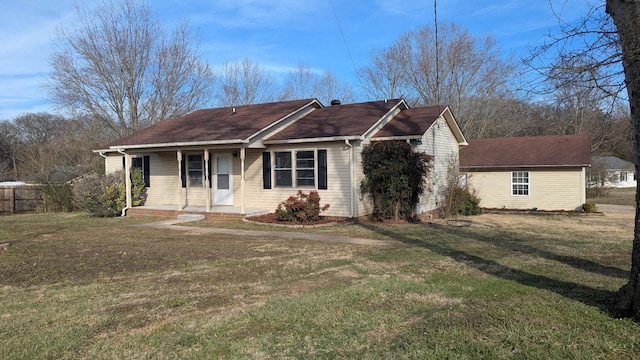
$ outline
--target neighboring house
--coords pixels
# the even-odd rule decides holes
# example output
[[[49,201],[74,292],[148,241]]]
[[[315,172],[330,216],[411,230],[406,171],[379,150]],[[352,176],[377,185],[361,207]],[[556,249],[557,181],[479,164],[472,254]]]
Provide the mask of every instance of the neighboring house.
[[[588,187],[610,187],[621,188],[636,187],[636,177],[634,164],[628,161],[612,156],[594,156],[592,159],[592,167],[588,173],[588,179],[587,181]]]
[[[590,137],[586,135],[568,135],[566,136],[553,136],[497,138],[470,140],[468,146],[461,148],[460,155],[460,171],[467,175],[467,184],[476,191],[481,201],[480,205],[485,208],[553,210],[578,210],[586,201],[586,173],[585,168],[590,166]]]
[[[458,148],[466,142],[448,106],[409,108],[405,100],[399,99],[324,107],[317,99],[307,99],[252,105],[200,110],[177,119],[165,120],[95,151],[105,157],[105,165],[107,173],[124,169],[128,173],[133,166],[142,169],[148,188],[144,209],[248,214],[274,211],[279,203],[300,191],[318,190],[323,204],[331,204],[326,216],[360,217],[371,213],[372,207],[370,200],[361,196],[359,190],[362,178],[361,155],[363,146],[373,141],[399,140],[408,142],[418,151],[423,151],[435,157],[431,187],[435,194],[442,185],[450,162],[458,162]],[[427,212],[440,206],[438,197],[430,194],[421,200],[417,213]],[[131,208],[131,198],[126,202]]]

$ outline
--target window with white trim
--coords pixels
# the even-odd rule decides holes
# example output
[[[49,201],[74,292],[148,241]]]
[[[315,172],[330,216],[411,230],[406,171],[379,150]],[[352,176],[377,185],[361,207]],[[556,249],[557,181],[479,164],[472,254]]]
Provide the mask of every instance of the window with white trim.
[[[263,189],[270,189],[272,178],[276,187],[291,187],[327,189],[327,150],[297,150],[291,151],[263,152]]]
[[[203,187],[203,172],[204,174],[203,165],[203,155],[188,155],[187,159],[187,163],[188,179],[189,187]]]
[[[275,152],[274,155],[275,162],[274,166],[275,180],[275,187],[292,187],[292,156],[291,152]]]
[[[529,196],[529,187],[530,183],[529,176],[529,171],[512,171],[512,179],[511,183],[512,193],[513,196]]]
[[[307,150],[303,151],[296,151],[296,186],[315,186],[315,151],[310,151]]]

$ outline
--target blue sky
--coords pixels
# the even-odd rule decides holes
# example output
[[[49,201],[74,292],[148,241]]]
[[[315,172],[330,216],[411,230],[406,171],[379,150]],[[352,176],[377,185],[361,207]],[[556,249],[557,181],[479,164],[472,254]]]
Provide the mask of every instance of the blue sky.
[[[203,59],[214,67],[228,61],[240,60],[246,57],[277,76],[285,74],[303,62],[319,73],[332,70],[339,79],[355,86],[354,69],[367,65],[370,50],[386,47],[402,33],[426,25],[432,25],[434,20],[433,0],[399,2],[386,0],[331,0],[349,49],[345,46],[330,0],[155,0],[150,2],[161,20],[169,26],[186,17],[201,35]],[[73,0],[12,0],[4,3],[0,18],[0,120],[13,118],[23,113],[44,111],[56,112],[46,98],[46,94],[41,85],[48,72],[48,57],[51,50],[51,37],[58,24],[70,26],[74,24]],[[581,15],[588,5],[586,0],[439,0],[437,4],[438,22],[454,22],[475,35],[493,34],[505,55],[525,56],[529,48],[543,41],[547,33],[556,31],[558,24],[550,5],[566,21],[573,21]]]

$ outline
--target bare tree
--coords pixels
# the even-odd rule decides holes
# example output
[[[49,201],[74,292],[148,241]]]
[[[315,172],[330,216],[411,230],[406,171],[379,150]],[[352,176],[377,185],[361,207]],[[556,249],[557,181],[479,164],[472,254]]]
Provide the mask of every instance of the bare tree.
[[[217,79],[214,91],[214,102],[219,106],[224,106],[243,105],[268,102],[277,100],[277,83],[267,71],[247,58],[243,59],[245,60],[224,63],[221,68],[221,72]]]
[[[45,86],[48,90],[50,98],[59,106],[80,115],[88,115],[99,120],[117,136],[122,136],[148,126],[162,119],[180,116],[195,109],[208,101],[212,75],[208,65],[199,60],[199,44],[186,21],[181,22],[169,33],[143,0],[104,0],[97,9],[89,9],[76,4],[75,11],[80,23],[77,28],[60,27],[54,41],[56,49],[50,56],[51,73]]]
[[[333,100],[339,100],[343,103],[354,103],[356,98],[350,86],[346,83],[340,81],[333,72],[327,71],[320,77],[316,81],[313,86],[314,92],[316,96],[323,104],[328,105]]]
[[[362,68],[357,71],[357,75],[360,85],[368,96],[373,99],[391,99],[410,96],[411,92],[405,77],[405,69],[409,60],[403,57],[410,53],[409,44],[396,40],[389,48],[377,49],[372,50],[369,55],[371,64]]]
[[[402,34],[389,48],[372,52],[371,57],[372,65],[359,70],[359,78],[362,86],[368,94],[380,97],[389,97],[404,96],[413,105],[448,104],[454,111],[461,127],[467,136],[472,138],[483,137],[490,128],[492,119],[500,118],[499,113],[500,107],[486,107],[487,100],[511,99],[509,82],[514,76],[516,69],[514,63],[502,60],[495,40],[490,36],[474,37],[465,30],[453,24],[438,24],[438,42],[435,41],[435,31],[428,25]]]
[[[300,64],[296,69],[292,71],[285,77],[282,98],[287,99],[317,98],[322,103],[327,105],[333,100],[337,99],[344,103],[355,102],[355,96],[351,88],[348,84],[341,81],[330,71],[324,72],[321,76],[318,72],[314,72],[307,64]]]
[[[314,84],[317,80],[317,74],[310,68],[308,64],[299,64],[297,68],[289,72],[286,76],[283,83],[283,93],[282,98],[287,99],[297,99],[314,98],[317,96],[314,92]]]

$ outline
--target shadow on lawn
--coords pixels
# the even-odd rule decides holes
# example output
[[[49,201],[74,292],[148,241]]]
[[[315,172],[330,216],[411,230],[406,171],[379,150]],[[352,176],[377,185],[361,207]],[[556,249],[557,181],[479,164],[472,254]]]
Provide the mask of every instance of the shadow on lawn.
[[[573,256],[561,255],[526,244],[523,239],[519,238],[514,234],[510,234],[502,231],[499,239],[468,231],[463,228],[457,227],[450,227],[433,224],[429,224],[428,227],[437,229],[452,235],[470,238],[488,244],[500,247],[511,251],[524,253],[563,263],[576,269],[622,279],[628,279],[630,275],[628,271],[615,267],[602,265],[593,261]],[[532,235],[526,235],[529,237],[535,239]]]
[[[412,246],[420,246],[440,255],[448,257],[460,263],[499,278],[515,281],[520,284],[554,292],[565,297],[582,303],[586,305],[597,307],[602,311],[613,316],[612,301],[615,295],[613,291],[596,289],[580,284],[555,279],[545,276],[528,273],[519,269],[505,266],[495,261],[488,259],[460,250],[455,249],[447,245],[446,241],[438,242],[413,239],[397,232],[368,224],[362,224],[364,227]],[[470,238],[498,246],[501,245],[487,237],[483,238],[477,234],[466,232],[458,228],[451,228],[435,225],[427,225],[431,230],[435,230],[458,237]],[[538,249],[530,248],[531,253],[539,254]],[[591,267],[588,271],[595,271]],[[520,252],[519,248],[514,250]]]

